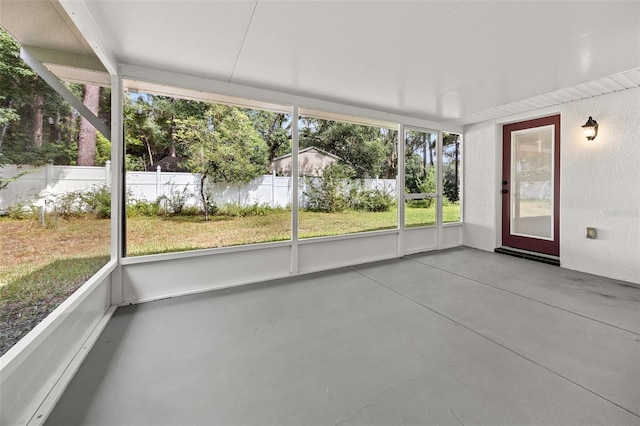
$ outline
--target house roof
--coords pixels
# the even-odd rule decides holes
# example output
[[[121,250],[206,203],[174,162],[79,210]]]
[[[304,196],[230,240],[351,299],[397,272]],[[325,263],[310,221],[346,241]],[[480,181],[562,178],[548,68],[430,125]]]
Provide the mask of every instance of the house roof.
[[[109,81],[105,71],[118,72],[141,87],[140,80],[157,82],[177,80],[162,73],[192,77],[183,81],[197,87],[202,80],[216,83],[208,85],[228,94],[261,95],[273,92],[321,102],[328,102],[449,125],[462,125],[640,85],[640,1],[545,2],[497,1],[338,1],[151,1],[65,0],[1,0],[0,23],[23,44],[52,51],[48,58],[49,67],[63,79]],[[86,66],[87,61],[100,59],[98,66]]]
[[[314,147],[312,146],[313,147],[308,147],[300,150],[298,151],[298,155],[308,152],[313,151],[319,152],[325,156],[330,157],[337,160],[341,160],[341,158],[333,154],[319,148]],[[283,159],[292,157],[292,153],[289,153],[275,158],[271,161],[275,161]]]

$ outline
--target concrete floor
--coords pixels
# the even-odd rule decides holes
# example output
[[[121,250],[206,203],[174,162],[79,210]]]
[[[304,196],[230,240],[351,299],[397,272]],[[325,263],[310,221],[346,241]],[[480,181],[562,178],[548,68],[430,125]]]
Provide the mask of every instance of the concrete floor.
[[[521,425],[640,425],[640,288],[630,284],[498,254],[459,248],[238,288],[193,295],[118,309],[47,421],[49,425],[457,425],[490,424]]]

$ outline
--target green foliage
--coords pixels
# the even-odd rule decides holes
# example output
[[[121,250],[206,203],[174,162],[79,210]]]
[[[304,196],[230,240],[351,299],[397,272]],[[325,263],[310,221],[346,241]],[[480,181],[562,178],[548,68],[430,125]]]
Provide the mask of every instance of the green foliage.
[[[395,202],[394,197],[388,192],[379,188],[375,188],[369,189],[364,187],[362,183],[358,185],[354,185],[349,192],[349,207],[357,211],[380,212],[384,212],[389,211]]]
[[[252,122],[254,127],[262,137],[268,147],[268,159],[270,161],[277,157],[287,154],[291,152],[290,134],[291,120],[291,116],[288,114],[259,110],[252,110],[246,109],[245,112]]]
[[[200,173],[209,177],[215,182],[244,183],[266,172],[267,158],[267,147],[247,116],[244,112],[237,108],[224,105],[211,104],[205,115],[205,119],[199,119],[192,117],[177,121],[176,138],[185,147],[188,155],[183,165],[193,173]]]
[[[39,209],[32,200],[19,200],[8,208],[7,215],[10,219],[21,220],[27,219],[31,219],[37,216]]]
[[[66,102],[20,58],[20,46],[8,33],[0,29],[0,150],[4,156],[3,163],[41,165],[51,162],[55,164],[74,165],[77,158],[77,142],[79,118],[70,105]],[[109,91],[104,89],[101,104],[100,117],[109,122]],[[83,85],[68,84],[68,88],[81,98]],[[37,131],[42,133],[41,145],[34,140]]]
[[[356,177],[361,178],[375,177],[390,178],[395,178],[397,165],[395,156],[397,132],[387,129],[351,123],[305,117],[300,120],[300,148],[316,147],[339,157],[353,168]]]
[[[443,184],[443,191],[444,195],[448,201],[454,203],[459,201],[459,188],[457,183],[445,180]]]
[[[57,214],[64,218],[68,219],[72,217],[78,217],[86,214],[88,207],[85,202],[82,191],[72,191],[57,196],[54,200],[54,204]]]
[[[185,149],[186,159],[182,164],[193,173],[202,174],[200,196],[206,219],[209,215],[209,203],[206,190],[207,181],[233,183],[245,183],[267,171],[266,167],[268,158],[266,144],[245,113],[238,108],[224,105],[210,104],[203,120],[191,116],[185,119],[176,120],[176,138]]]
[[[158,198],[159,203],[161,204],[164,211],[171,214],[179,215],[183,214],[185,208],[188,200],[193,195],[187,186],[186,186],[181,190],[176,187],[174,183],[169,183],[169,195],[163,195]]]
[[[96,136],[96,151],[95,166],[105,166],[106,162],[111,160],[111,143],[108,139],[98,132]]]
[[[435,167],[429,167],[427,171],[425,176],[417,178],[417,181],[419,192],[424,193],[436,193],[436,172]]]
[[[105,185],[93,186],[90,190],[85,191],[80,194],[82,202],[87,206],[87,210],[95,214],[98,219],[110,218],[111,214],[111,192],[109,187]]]
[[[125,167],[127,171],[145,171],[145,167],[143,158],[137,157],[133,155],[127,153],[125,159]]]
[[[151,217],[158,216],[162,214],[162,210],[161,205],[159,201],[131,200],[127,204],[126,209],[127,217]]]
[[[259,204],[255,204],[243,206],[239,204],[235,203],[233,204],[228,204],[221,206],[217,214],[222,215],[233,217],[242,217],[261,216],[265,216],[274,210],[271,207]]]
[[[333,163],[324,168],[322,177],[318,178],[306,178],[307,190],[303,192],[307,199],[307,210],[325,212],[343,212],[349,205],[348,195],[350,179],[356,174],[351,167],[338,163]]]

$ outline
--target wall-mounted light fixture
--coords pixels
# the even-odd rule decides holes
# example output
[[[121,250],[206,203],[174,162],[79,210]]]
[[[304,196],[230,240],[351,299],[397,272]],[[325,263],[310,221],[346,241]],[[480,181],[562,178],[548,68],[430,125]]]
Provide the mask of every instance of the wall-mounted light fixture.
[[[582,127],[584,130],[584,134],[588,141],[589,140],[593,140],[597,137],[598,124],[590,115],[587,121]]]

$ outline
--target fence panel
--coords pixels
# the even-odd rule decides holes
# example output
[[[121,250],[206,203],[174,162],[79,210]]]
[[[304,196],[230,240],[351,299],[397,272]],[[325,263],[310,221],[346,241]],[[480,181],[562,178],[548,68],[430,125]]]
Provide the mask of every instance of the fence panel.
[[[9,184],[0,191],[0,212],[5,212],[12,206],[20,202],[31,202],[40,206],[44,205],[44,199],[75,191],[85,191],[97,186],[110,185],[110,163],[103,167],[56,166],[48,165],[40,167],[8,165],[0,168],[0,176],[7,178],[18,176],[21,172],[28,172]],[[244,206],[257,204],[275,207],[287,207],[291,205],[292,183],[291,177],[284,177],[272,175],[261,176],[245,184],[214,183],[209,185],[208,189],[217,205],[236,204]],[[161,196],[169,197],[174,193],[187,192],[187,205],[200,205],[200,175],[191,173],[165,172],[158,170],[149,172],[126,172],[127,194],[130,200],[155,201]],[[396,189],[396,180],[364,179],[364,187],[383,189],[395,197]],[[305,193],[308,183],[302,178],[299,182],[299,202],[301,207],[305,206]]]

